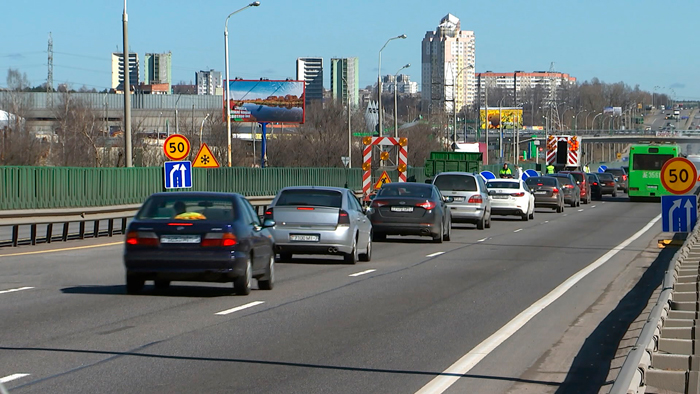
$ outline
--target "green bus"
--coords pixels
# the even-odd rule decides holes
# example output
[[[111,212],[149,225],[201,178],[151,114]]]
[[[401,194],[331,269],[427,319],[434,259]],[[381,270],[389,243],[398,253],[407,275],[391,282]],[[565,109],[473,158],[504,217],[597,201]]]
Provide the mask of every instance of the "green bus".
[[[639,144],[641,145],[631,145],[629,155],[628,194],[631,201],[638,200],[642,198],[659,198],[663,195],[672,195],[661,184],[660,174],[664,163],[670,159],[680,156],[680,146],[672,144]]]

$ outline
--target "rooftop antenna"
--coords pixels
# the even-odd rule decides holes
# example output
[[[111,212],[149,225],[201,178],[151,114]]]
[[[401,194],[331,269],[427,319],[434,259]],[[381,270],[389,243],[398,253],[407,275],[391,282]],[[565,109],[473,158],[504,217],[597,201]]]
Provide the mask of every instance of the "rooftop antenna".
[[[549,72],[555,72],[555,62],[551,62],[550,65]]]

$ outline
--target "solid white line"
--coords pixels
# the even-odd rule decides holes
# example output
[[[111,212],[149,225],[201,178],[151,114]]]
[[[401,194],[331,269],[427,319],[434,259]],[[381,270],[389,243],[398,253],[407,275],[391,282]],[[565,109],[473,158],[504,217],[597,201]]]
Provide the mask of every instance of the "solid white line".
[[[596,206],[597,205],[592,205],[591,208],[595,208]]]
[[[252,307],[259,305],[264,303],[264,301],[255,301],[250,303],[242,305],[241,306],[215,313],[217,315],[226,315],[232,313]]]
[[[425,256],[428,257],[433,257],[446,253],[444,252],[437,252],[433,253]]]
[[[35,287],[23,287],[19,288],[11,289],[0,291],[0,294],[15,292],[25,290],[32,289]]]
[[[476,241],[478,242],[483,242],[487,240],[488,238],[489,237],[485,238],[482,239]]]
[[[662,218],[659,214],[640,230],[589,265],[576,273],[514,318],[504,326],[458,360],[442,373],[420,389],[416,394],[431,394],[442,393],[459,380],[461,376],[467,373],[496,348],[514,334],[541,311],[558,299],[572,287],[593,271],[601,266],[634,241],[640,237]]]
[[[370,273],[376,271],[376,269],[371,269],[369,270],[368,270],[352,274],[348,275],[351,277],[355,277]]]
[[[585,210],[583,209],[579,209],[578,212],[582,212]]]
[[[11,375],[1,378],[0,379],[0,383],[5,383],[18,379],[25,377],[30,375],[31,374],[23,373],[18,373],[16,374]]]
[[[514,231],[516,233],[521,231],[524,229],[518,229]]]

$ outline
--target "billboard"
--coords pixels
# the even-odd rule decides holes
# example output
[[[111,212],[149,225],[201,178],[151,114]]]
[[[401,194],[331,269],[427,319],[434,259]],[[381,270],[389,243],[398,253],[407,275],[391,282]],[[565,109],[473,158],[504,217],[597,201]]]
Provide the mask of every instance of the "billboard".
[[[488,129],[497,129],[501,128],[501,122],[503,129],[512,129],[514,128],[521,129],[523,124],[523,112],[522,108],[515,108],[511,107],[507,108],[503,107],[504,108],[488,108]],[[480,110],[480,117],[481,129],[486,129],[486,122],[485,111],[482,107]]]
[[[265,122],[288,123],[304,123],[305,115],[305,81],[275,80],[229,80],[228,83],[231,96],[228,105],[231,122]],[[226,105],[224,101],[224,122],[226,119]]]

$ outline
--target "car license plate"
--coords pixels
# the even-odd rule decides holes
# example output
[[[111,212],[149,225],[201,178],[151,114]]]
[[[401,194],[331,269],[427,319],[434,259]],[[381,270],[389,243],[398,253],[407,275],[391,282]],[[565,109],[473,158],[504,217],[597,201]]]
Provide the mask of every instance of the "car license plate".
[[[289,241],[304,242],[318,242],[320,237],[319,235],[315,234],[290,234],[289,239],[291,240]]]
[[[160,241],[161,243],[166,244],[193,244],[200,243],[201,239],[200,235],[162,235]]]
[[[507,199],[510,197],[507,195],[493,195],[492,197],[495,199]]]
[[[454,201],[457,202],[462,202],[466,199],[464,198],[466,197],[457,196],[453,197]]]
[[[391,211],[396,212],[413,212],[413,207],[402,207],[392,206],[391,209]]]
[[[547,192],[545,191],[535,191],[534,194],[539,195],[547,194]]]

